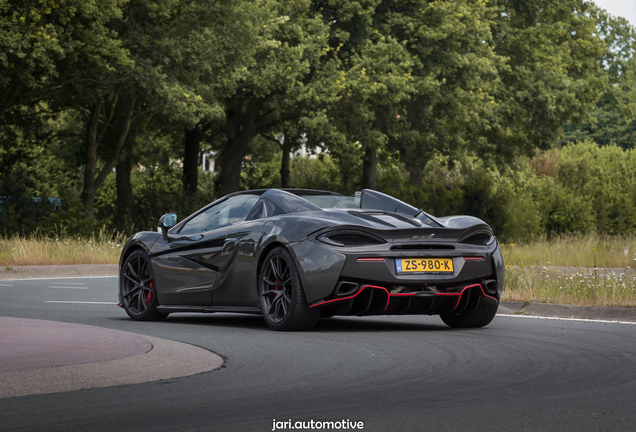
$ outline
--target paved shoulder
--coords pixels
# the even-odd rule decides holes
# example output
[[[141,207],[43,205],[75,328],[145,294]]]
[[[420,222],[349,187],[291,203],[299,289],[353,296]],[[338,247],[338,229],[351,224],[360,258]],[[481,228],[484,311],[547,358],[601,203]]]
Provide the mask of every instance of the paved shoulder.
[[[516,314],[546,317],[576,318],[583,319],[636,322],[636,308],[628,307],[583,306],[577,305],[556,304],[532,302],[503,302],[502,300],[497,314]]]
[[[222,367],[223,359],[207,350],[187,344],[163,339],[97,327],[40,320],[0,317],[0,398],[67,391],[147,382],[187,376],[210,371]]]
[[[49,278],[56,277],[74,277],[97,276],[118,276],[118,265],[110,264],[105,265],[62,265],[40,266],[24,266],[0,267],[0,280],[15,279]]]

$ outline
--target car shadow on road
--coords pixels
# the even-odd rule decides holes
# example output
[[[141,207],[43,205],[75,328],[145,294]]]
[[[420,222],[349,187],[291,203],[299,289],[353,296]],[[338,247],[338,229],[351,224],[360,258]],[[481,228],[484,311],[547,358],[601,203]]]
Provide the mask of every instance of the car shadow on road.
[[[437,332],[442,331],[457,331],[446,326],[440,321],[436,322],[435,318],[414,316],[388,317],[381,317],[334,317],[320,320],[310,332],[324,333],[359,332],[384,332],[417,331]],[[216,313],[212,314],[172,314],[163,322],[172,325],[190,325],[249,329],[256,331],[271,331],[261,316],[257,315],[250,315],[223,313]]]
[[[410,316],[408,321],[404,320],[404,316],[394,320],[389,317],[367,317],[363,318],[353,317],[335,317],[327,319],[321,319],[317,324],[313,331],[328,332],[346,332],[350,331],[359,332],[381,332],[404,331],[453,331],[441,322],[437,323],[429,319],[418,321],[421,317],[415,316]]]

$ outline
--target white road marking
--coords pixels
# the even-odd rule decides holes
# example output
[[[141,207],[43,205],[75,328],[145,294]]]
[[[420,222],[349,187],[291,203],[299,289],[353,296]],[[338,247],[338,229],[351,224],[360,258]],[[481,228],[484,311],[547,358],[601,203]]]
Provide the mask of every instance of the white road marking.
[[[599,323],[617,324],[636,325],[636,322],[615,320],[586,319],[582,318],[573,318],[551,317],[537,316],[517,314],[497,314],[497,316],[510,317],[516,318],[539,319],[548,320],[571,321]]]
[[[59,288],[64,289],[78,289],[87,290],[90,288],[86,287],[75,287],[57,286],[48,286],[48,288],[52,288],[55,289]]]
[[[27,281],[44,280],[48,280],[71,279],[84,279],[107,278],[118,278],[118,276],[71,276],[67,277],[54,277],[46,278],[48,277],[34,278],[9,279],[4,279],[7,281]]]
[[[64,282],[64,284],[69,285],[87,285],[84,283],[78,283]]]
[[[14,285],[12,285],[4,284],[0,284],[0,286],[6,286],[9,287]]]
[[[44,303],[54,303],[75,304],[97,304],[112,305],[116,305],[119,303],[113,302],[97,302],[77,301],[44,301]]]

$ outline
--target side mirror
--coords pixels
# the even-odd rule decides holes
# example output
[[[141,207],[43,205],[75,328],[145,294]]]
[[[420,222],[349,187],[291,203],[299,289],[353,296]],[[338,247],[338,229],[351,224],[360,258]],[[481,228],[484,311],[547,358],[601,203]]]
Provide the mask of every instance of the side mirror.
[[[165,214],[159,219],[158,226],[160,228],[165,242],[169,242],[168,234],[168,230],[176,225],[177,219],[177,213],[169,213]]]

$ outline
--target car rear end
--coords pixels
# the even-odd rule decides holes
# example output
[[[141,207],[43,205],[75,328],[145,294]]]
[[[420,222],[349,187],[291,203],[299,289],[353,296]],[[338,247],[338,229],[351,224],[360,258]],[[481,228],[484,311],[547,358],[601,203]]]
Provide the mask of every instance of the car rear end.
[[[440,314],[458,313],[468,308],[475,308],[481,303],[499,303],[505,272],[499,245],[488,225],[473,218],[470,224],[451,223],[452,228],[437,222],[429,224],[394,213],[378,211],[348,211],[347,213],[363,220],[364,224],[357,226],[340,226],[324,229],[312,234],[308,239],[314,246],[312,253],[314,257],[336,255],[342,259],[329,258],[324,261],[336,262],[339,270],[335,284],[333,277],[327,283],[333,285],[327,294],[311,302],[310,307],[322,307],[325,315]],[[322,294],[327,292],[323,286]]]

